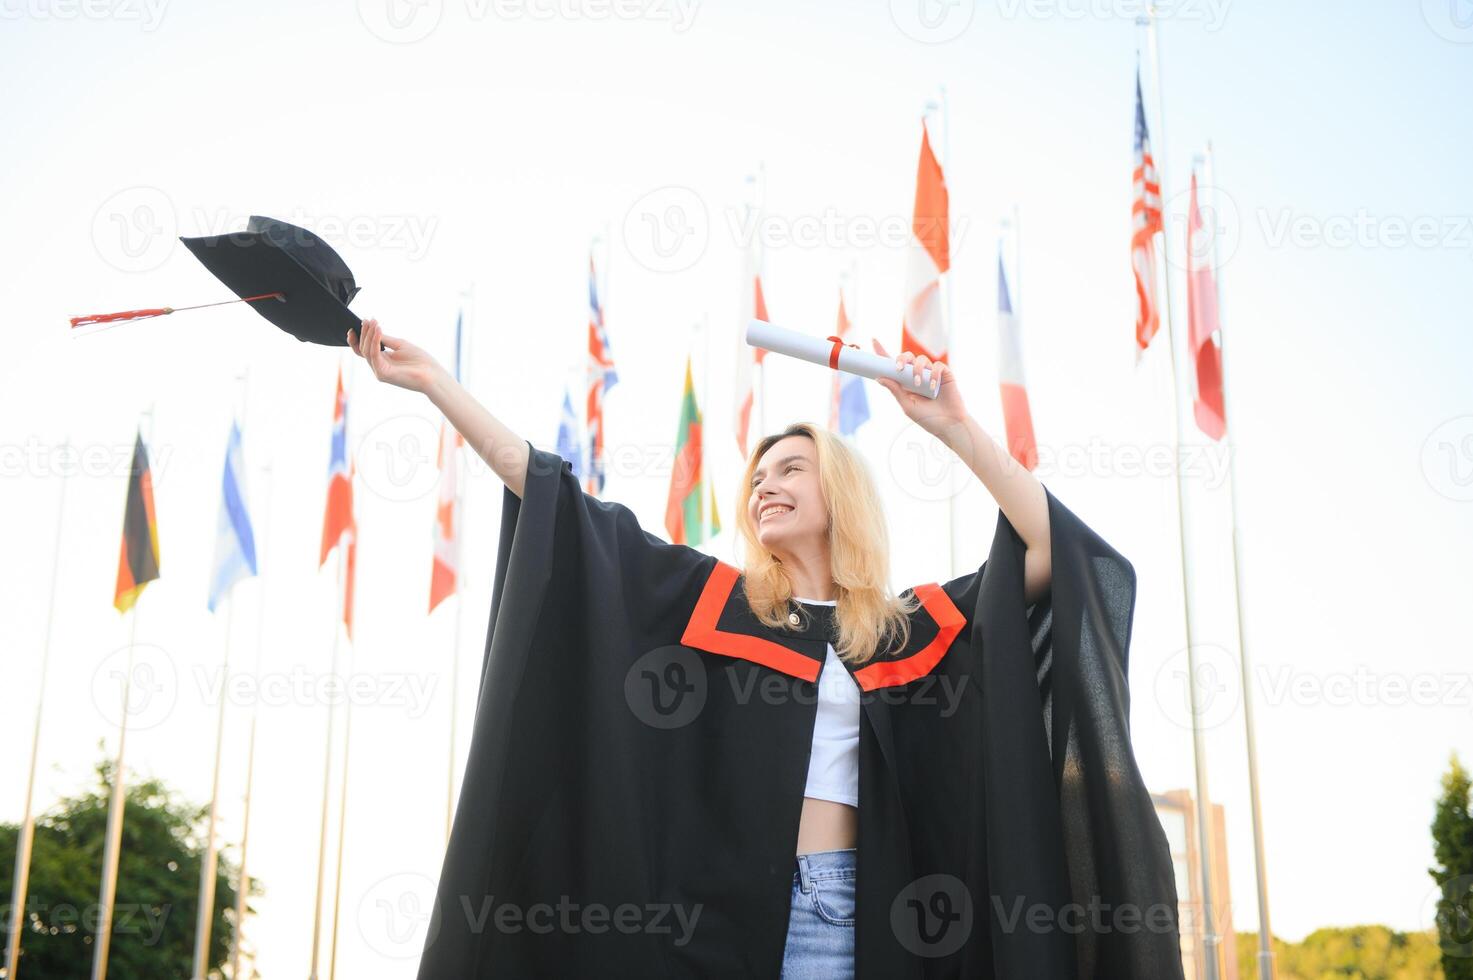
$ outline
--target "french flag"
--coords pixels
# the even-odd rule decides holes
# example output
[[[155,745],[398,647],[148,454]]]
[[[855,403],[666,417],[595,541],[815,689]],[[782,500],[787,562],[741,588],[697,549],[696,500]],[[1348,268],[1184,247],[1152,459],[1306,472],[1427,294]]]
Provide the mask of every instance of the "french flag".
[[[1038,459],[1029,403],[1023,373],[1020,330],[1018,320],[1014,313],[1009,286],[1001,255],[998,257],[998,306],[999,378],[1008,449],[1011,455],[1030,471],[1036,468]]]

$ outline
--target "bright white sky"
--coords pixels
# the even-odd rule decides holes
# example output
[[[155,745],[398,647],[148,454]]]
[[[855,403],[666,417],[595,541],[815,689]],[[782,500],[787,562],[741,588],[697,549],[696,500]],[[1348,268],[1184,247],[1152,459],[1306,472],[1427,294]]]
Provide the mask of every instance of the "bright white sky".
[[[1193,784],[1180,677],[1184,639],[1174,483],[1160,461],[1171,445],[1165,337],[1133,368],[1129,234],[1134,6],[1126,0],[957,0],[924,25],[908,0],[869,4],[602,2],[238,5],[0,0],[0,81],[11,94],[0,201],[0,300],[12,339],[0,375],[7,709],[0,719],[0,819],[19,818],[54,556],[60,560],[37,803],[77,789],[116,732],[115,685],[129,626],[111,607],[129,447],[141,411],[151,406],[163,574],[138,607],[139,708],[128,741],[128,764],[207,801],[224,621],[205,610],[222,456],[241,371],[250,371],[244,433],[265,576],[238,589],[231,666],[250,673],[265,585],[264,672],[249,869],[268,889],[249,928],[264,977],[302,976],[309,958],[334,585],[317,567],[336,351],[299,345],[238,306],[150,321],[72,340],[67,315],[226,297],[174,237],[239,229],[256,212],[321,230],[364,285],[354,309],[445,353],[462,291],[474,284],[470,386],[508,425],[551,449],[564,385],[582,374],[589,239],[608,230],[608,327],[621,380],[606,405],[613,468],[607,491],[660,531],[686,351],[692,347],[727,526],[739,468],[729,411],[747,175],[766,165],[769,309],[777,322],[820,335],[832,329],[840,271],[851,268],[857,333],[896,346],[922,108],[946,86],[953,218],[954,360],[972,413],[997,433],[995,255],[998,219],[1018,207],[1023,226],[1019,300],[1044,483],[1136,565],[1140,586],[1130,664],[1136,755],[1153,790]],[[1289,939],[1328,924],[1431,925],[1429,822],[1450,751],[1473,759],[1466,606],[1473,580],[1473,408],[1467,398],[1473,197],[1465,173],[1473,35],[1440,0],[1319,10],[1255,0],[1173,4],[1162,31],[1167,132],[1153,131],[1178,221],[1192,153],[1214,140],[1244,574],[1273,925]],[[453,604],[427,622],[436,416],[427,402],[355,372],[350,421],[359,464],[360,636],[351,669],[371,689],[355,708],[338,957],[344,976],[412,976],[443,848]],[[1219,450],[1192,468],[1194,636],[1224,684],[1207,708],[1210,794],[1226,806],[1235,926],[1257,927],[1235,635],[1225,457]],[[951,575],[936,541],[946,511],[915,473],[895,406],[872,386],[876,417],[858,441],[885,489],[898,588]],[[502,487],[479,464],[469,482],[459,758],[463,756],[490,596]],[[777,362],[766,427],[823,415],[829,380],[821,368]],[[997,509],[975,480],[957,497],[957,573],[986,557]],[[230,703],[221,833],[239,839],[249,691]],[[55,552],[61,439],[86,450]],[[687,237],[651,239],[651,224],[682,213]]]

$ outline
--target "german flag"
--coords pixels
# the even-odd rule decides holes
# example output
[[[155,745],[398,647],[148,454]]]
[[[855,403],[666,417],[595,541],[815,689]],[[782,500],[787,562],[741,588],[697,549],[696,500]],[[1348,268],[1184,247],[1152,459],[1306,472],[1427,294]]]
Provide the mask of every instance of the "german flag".
[[[148,455],[140,433],[136,437],[128,488],[114,606],[123,613],[132,607],[148,583],[160,577],[158,536]]]

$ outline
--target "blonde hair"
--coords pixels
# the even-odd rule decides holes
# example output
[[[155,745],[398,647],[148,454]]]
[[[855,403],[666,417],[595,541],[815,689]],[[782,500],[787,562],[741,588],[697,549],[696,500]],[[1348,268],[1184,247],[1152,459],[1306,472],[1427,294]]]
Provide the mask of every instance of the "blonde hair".
[[[752,451],[746,464],[735,512],[743,546],[746,600],[757,619],[770,628],[787,627],[794,586],[782,562],[761,545],[748,509],[753,475],[763,455],[777,442],[790,436],[806,436],[815,447],[820,488],[829,513],[828,540],[832,575],[837,592],[835,652],[848,663],[863,664],[874,658],[882,646],[888,652],[901,649],[910,641],[910,617],[921,605],[914,595],[899,597],[891,594],[888,587],[889,555],[888,534],[878,490],[863,459],[841,438],[811,423],[794,423],[781,432],[764,437]]]

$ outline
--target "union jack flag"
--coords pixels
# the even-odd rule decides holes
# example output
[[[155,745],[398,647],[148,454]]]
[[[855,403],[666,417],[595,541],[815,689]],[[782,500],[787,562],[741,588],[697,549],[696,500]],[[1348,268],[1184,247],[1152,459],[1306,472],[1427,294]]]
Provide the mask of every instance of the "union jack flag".
[[[587,399],[586,409],[588,446],[588,460],[584,483],[586,492],[597,497],[603,490],[606,477],[603,458],[604,443],[603,400],[608,391],[618,380],[614,365],[604,320],[604,315],[598,292],[596,271],[592,254],[589,256],[589,286],[590,316],[588,334]]]
[[[1159,177],[1152,157],[1138,69],[1136,81],[1132,224],[1132,261],[1138,302],[1136,320],[1137,361],[1159,328],[1159,315],[1156,292],[1155,235],[1163,230],[1163,214]]]

